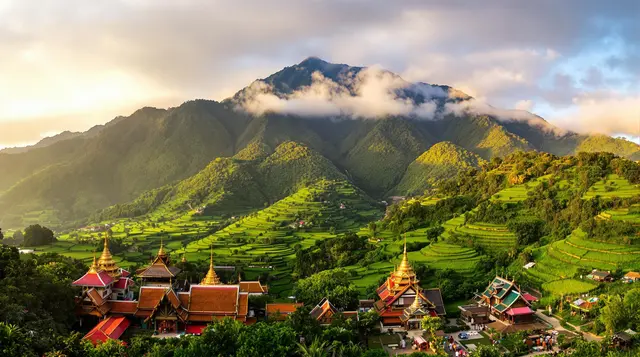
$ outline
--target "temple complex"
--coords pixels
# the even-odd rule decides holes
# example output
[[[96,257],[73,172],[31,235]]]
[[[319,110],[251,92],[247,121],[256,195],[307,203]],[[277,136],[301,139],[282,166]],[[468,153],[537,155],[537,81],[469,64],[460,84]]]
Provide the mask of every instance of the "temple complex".
[[[118,337],[130,324],[154,330],[158,333],[188,333],[199,334],[212,320],[230,317],[245,323],[255,323],[255,318],[249,308],[249,295],[265,294],[268,288],[257,281],[247,281],[229,285],[223,284],[215,272],[212,253],[208,272],[199,284],[191,284],[179,289],[176,282],[180,269],[171,265],[171,260],[162,243],[156,256],[148,267],[138,270],[137,275],[142,281],[137,300],[130,289],[133,285],[129,272],[117,266],[108,247],[108,239],[105,239],[103,252],[99,259],[95,259],[88,272],[72,284],[83,288],[77,299],[77,313],[81,319],[93,319],[97,326],[84,337],[96,343],[108,338],[114,338],[115,334],[108,332],[118,330]]]
[[[390,275],[385,282],[376,290],[379,300],[375,302],[374,307],[381,317],[381,328],[386,329],[400,328],[402,327],[408,330],[420,328],[420,321],[425,316],[444,316],[446,313],[441,293],[439,289],[432,289],[422,290],[419,285],[419,282],[413,269],[408,260],[405,237],[404,249],[402,259],[399,265]]]

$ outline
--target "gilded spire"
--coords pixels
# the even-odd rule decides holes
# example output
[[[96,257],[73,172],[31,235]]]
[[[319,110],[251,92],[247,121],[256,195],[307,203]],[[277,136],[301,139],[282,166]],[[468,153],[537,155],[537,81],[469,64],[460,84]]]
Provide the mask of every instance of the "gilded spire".
[[[201,285],[217,285],[222,283],[215,272],[213,262],[213,251],[211,247],[210,250],[211,248],[210,264],[209,269],[206,275],[202,281],[201,280]]]
[[[106,271],[109,275],[113,277],[120,277],[120,269],[117,265],[109,249],[108,242],[108,236],[105,235],[103,252],[98,260],[97,264],[100,269]]]
[[[186,252],[184,253],[183,254],[181,259],[181,263],[183,263],[183,264],[187,262],[186,256]]]
[[[412,309],[415,310],[422,307],[422,301],[420,297],[420,289],[418,289],[417,293],[416,291],[416,296],[411,306]]]
[[[166,253],[164,249],[163,242],[163,238],[161,235],[161,242],[159,250],[157,255],[163,257],[161,256],[166,256]]]
[[[96,253],[94,250],[93,261],[91,267],[90,265],[89,273],[97,273],[98,271],[98,266],[96,257]]]
[[[406,241],[406,235],[405,233],[404,241],[404,245],[403,256],[399,266],[398,267],[396,271],[397,275],[406,275],[415,277],[415,273],[414,273],[413,269],[409,263],[408,259]]]

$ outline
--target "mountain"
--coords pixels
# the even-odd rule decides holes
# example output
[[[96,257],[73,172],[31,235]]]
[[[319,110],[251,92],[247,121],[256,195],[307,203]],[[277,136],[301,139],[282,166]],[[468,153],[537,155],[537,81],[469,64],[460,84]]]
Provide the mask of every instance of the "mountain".
[[[394,189],[392,193],[399,195],[419,195],[436,182],[443,179],[448,179],[454,177],[459,172],[475,168],[479,168],[481,164],[486,162],[480,156],[450,142],[445,141],[436,144],[426,151],[409,165],[400,182]]]
[[[105,209],[92,219],[98,221],[122,217],[135,217],[155,211],[165,213],[191,210],[205,205],[207,213],[240,210],[265,206],[296,192],[306,186],[324,179],[333,180],[346,180],[345,176],[326,158],[309,148],[294,142],[284,142],[277,147],[274,152],[265,157],[249,160],[242,160],[236,157],[216,158],[202,170],[190,177],[173,184],[145,192],[131,202],[115,205]]]
[[[227,197],[244,197],[248,205],[263,204],[291,193],[310,177],[345,177],[372,197],[381,198],[389,192],[409,191],[422,188],[410,183],[416,180],[407,176],[408,167],[434,145],[446,141],[478,156],[485,160],[519,151],[537,150],[562,155],[583,151],[609,151],[628,158],[640,158],[640,147],[628,141],[604,136],[591,136],[562,131],[529,112],[490,110],[501,115],[480,114],[468,109],[474,102],[473,98],[449,86],[407,82],[391,72],[331,63],[312,57],[257,81],[222,102],[193,100],[171,109],[143,108],[79,135],[67,134],[21,152],[0,152],[0,223],[2,227],[20,227],[35,220],[57,227],[79,223],[97,211],[114,205],[133,204],[126,211],[148,212],[150,208],[175,200],[181,204],[193,194],[204,202],[224,202]],[[393,110],[374,117],[337,113],[308,115],[302,112],[269,110],[253,115],[242,107],[262,93],[282,101],[294,99],[293,107],[300,109],[296,93],[306,92],[319,77],[329,91],[328,98],[368,109],[389,104]],[[372,84],[385,85],[389,95],[379,100],[360,102],[363,87]],[[195,175],[206,169],[210,165],[210,171],[226,170],[228,174],[208,173],[196,179]],[[189,187],[179,192],[177,185],[182,182]],[[200,181],[210,188],[195,188]],[[441,170],[431,170],[427,175],[436,174]],[[188,184],[183,181],[190,178],[196,180]],[[252,195],[241,196],[245,190]]]

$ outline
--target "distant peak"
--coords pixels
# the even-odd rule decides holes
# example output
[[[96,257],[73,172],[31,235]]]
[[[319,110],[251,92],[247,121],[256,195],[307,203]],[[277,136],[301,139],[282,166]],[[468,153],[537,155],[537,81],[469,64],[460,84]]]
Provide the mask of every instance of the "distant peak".
[[[303,66],[306,65],[319,65],[317,64],[323,65],[330,64],[330,63],[318,57],[314,56],[309,56],[311,57],[308,57],[298,64]]]

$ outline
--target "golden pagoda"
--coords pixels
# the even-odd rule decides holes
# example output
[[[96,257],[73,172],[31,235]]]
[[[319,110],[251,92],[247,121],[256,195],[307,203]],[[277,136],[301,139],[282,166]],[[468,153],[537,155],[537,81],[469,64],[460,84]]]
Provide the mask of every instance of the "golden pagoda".
[[[206,275],[202,280],[200,285],[217,285],[221,284],[221,282],[219,278],[215,272],[213,262],[213,252],[211,248],[211,253],[209,270],[208,271]]]
[[[111,277],[118,278],[121,276],[121,271],[119,267],[116,263],[109,249],[108,244],[108,236],[105,235],[103,252],[98,260],[97,265],[100,270],[103,270],[108,273]]]
[[[418,280],[414,271],[408,260],[406,241],[406,235],[405,235],[403,256],[401,261],[399,265],[391,275],[389,281],[389,288],[392,292],[396,292],[401,290],[408,285],[412,285],[418,283]]]

